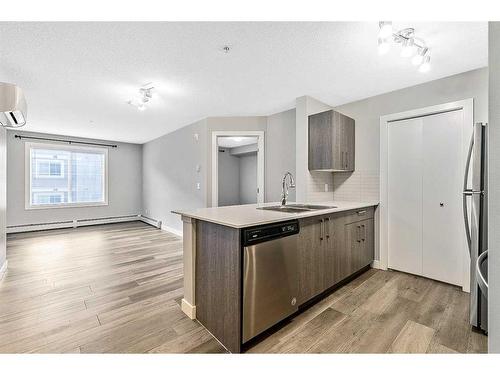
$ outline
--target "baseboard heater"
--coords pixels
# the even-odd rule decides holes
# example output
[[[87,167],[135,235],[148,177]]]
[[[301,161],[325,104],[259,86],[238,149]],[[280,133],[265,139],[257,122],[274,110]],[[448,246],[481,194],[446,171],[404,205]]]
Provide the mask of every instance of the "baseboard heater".
[[[23,232],[47,230],[51,229],[74,228],[85,226],[115,223],[133,221],[141,221],[161,229],[161,221],[149,218],[139,214],[140,215],[113,216],[109,217],[86,219],[82,219],[41,223],[27,224],[15,225],[7,226],[6,231],[8,233],[16,233]]]

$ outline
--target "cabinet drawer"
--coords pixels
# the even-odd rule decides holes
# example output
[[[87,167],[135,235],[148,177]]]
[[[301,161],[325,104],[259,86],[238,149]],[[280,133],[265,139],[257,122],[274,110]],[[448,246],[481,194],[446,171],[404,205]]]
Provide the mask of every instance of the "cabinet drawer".
[[[365,207],[367,208],[362,208],[342,213],[345,218],[345,222],[346,224],[355,222],[368,219],[373,219],[374,217],[374,207]]]

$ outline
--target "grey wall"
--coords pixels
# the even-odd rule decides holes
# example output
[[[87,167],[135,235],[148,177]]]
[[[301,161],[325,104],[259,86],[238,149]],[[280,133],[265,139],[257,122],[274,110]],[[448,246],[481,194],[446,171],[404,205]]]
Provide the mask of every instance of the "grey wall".
[[[296,99],[296,159],[297,201],[304,202],[312,202],[331,201],[333,198],[333,174],[326,172],[309,171],[308,166],[308,116],[331,109],[329,105],[321,102],[309,96],[303,96]]]
[[[489,333],[488,338],[489,352],[496,353],[500,353],[500,111],[500,22],[489,22],[489,119],[489,154],[488,161],[489,175],[488,198],[488,212],[489,254],[488,258],[489,292],[489,305],[488,309],[489,323]]]
[[[257,153],[247,154],[248,155],[239,156],[239,204],[246,204],[257,203]]]
[[[335,109],[355,119],[356,127],[355,172],[351,174],[347,173],[334,174],[334,199],[356,201],[378,199],[379,195],[379,172],[380,116],[460,100],[474,97],[474,120],[487,122],[488,116],[488,68],[482,68],[388,93],[340,106]]]
[[[255,144],[252,144],[236,147],[231,148],[230,151],[231,155],[241,155],[251,153],[255,153],[258,151],[258,147],[257,143],[253,143]]]
[[[229,148],[221,148],[220,146],[218,157],[218,202],[219,206],[237,205],[240,204],[240,158],[236,156],[231,155]],[[225,152],[221,152],[222,149]]]
[[[218,117],[208,118],[174,131],[143,145],[143,211],[145,215],[162,221],[165,227],[182,231],[182,224],[179,216],[171,213],[172,210],[179,209],[187,210],[192,208],[209,207],[211,203],[211,144],[213,131],[232,131],[257,130],[265,132],[265,201],[278,201],[280,194],[280,180],[285,171],[295,172],[295,109],[272,115],[273,116],[229,117]],[[200,172],[196,172],[196,165],[200,165]],[[196,189],[196,183],[200,183],[200,190]],[[198,134],[198,140],[194,139],[194,134]]]
[[[33,224],[66,220],[99,218],[115,216],[136,215],[142,212],[142,146],[137,144],[110,142],[52,135],[8,130],[7,138],[7,225],[14,225]],[[118,148],[109,148],[108,173],[108,198],[110,203],[106,206],[25,210],[25,141],[13,138],[15,134],[31,135],[40,137],[59,138],[101,143],[112,143],[117,144]]]
[[[6,178],[7,163],[6,156],[6,130],[0,125],[0,271],[4,265],[6,258],[6,203],[7,199],[6,192],[7,183]],[[0,280],[2,276],[0,272]]]
[[[207,169],[207,137],[206,120],[200,121],[167,134],[143,145],[143,209],[145,215],[162,221],[165,227],[177,230],[182,230],[182,223],[179,216],[170,212],[176,209],[188,209],[206,207],[207,203],[207,187],[206,183]],[[197,183],[201,185],[197,190]],[[194,138],[196,133],[199,139]],[[199,172],[196,170],[199,165]]]
[[[281,181],[285,172],[290,171],[296,178],[296,127],[295,109],[282,112],[268,116],[267,121],[265,167],[265,202],[275,202],[280,201],[281,195]],[[289,193],[289,201],[295,201],[296,197],[295,189],[291,189]]]
[[[257,155],[256,151],[250,152],[247,151],[256,149],[255,145],[250,145],[232,148],[218,148],[225,151],[218,153],[218,202],[219,206],[223,206],[256,203],[257,201]],[[244,151],[244,154],[239,154]]]
[[[217,131],[267,131],[267,117],[263,116],[243,116],[241,117],[211,117],[206,119],[207,130],[206,149],[206,156],[208,165],[207,168],[207,202],[208,206],[211,206],[211,193],[212,195],[211,186],[212,182],[211,175],[211,154],[212,132]]]
[[[378,201],[380,194],[379,189],[380,157],[380,116],[470,98],[474,98],[474,120],[487,122],[488,116],[488,68],[482,68],[388,93],[340,106],[335,109],[355,119],[356,125],[355,172],[333,174],[334,193],[332,197],[336,200],[361,201]],[[375,259],[379,259],[378,227],[376,229]]]

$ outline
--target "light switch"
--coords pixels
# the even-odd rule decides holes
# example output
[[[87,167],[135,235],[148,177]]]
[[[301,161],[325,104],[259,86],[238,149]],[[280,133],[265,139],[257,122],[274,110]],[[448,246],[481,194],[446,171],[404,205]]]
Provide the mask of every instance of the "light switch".
[[[196,189],[199,190],[201,189],[201,185],[198,181],[196,184]]]
[[[198,133],[194,133],[194,135],[193,135],[195,140],[198,141],[199,139],[199,134]]]
[[[329,191],[329,185],[330,184],[326,183],[324,185],[324,191],[327,192]]]

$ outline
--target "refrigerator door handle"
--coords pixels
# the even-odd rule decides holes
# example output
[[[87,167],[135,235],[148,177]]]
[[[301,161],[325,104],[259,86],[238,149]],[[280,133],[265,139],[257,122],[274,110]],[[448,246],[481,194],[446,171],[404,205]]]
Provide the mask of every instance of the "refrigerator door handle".
[[[488,250],[487,250],[480,254],[481,255],[477,258],[476,265],[476,269],[477,279],[479,287],[486,298],[488,297],[488,283],[482,273],[481,269],[481,265],[488,255]]]
[[[467,157],[464,176],[463,189],[463,210],[465,229],[466,234],[469,253],[471,253],[471,235],[469,221],[469,217],[467,205],[467,196],[471,196],[473,193],[472,189],[467,188],[469,174],[470,164],[474,143],[474,135],[472,135],[471,138]]]

